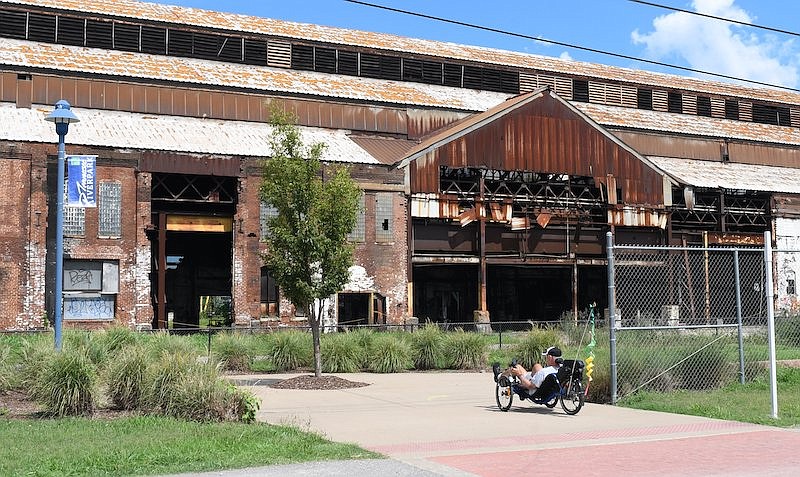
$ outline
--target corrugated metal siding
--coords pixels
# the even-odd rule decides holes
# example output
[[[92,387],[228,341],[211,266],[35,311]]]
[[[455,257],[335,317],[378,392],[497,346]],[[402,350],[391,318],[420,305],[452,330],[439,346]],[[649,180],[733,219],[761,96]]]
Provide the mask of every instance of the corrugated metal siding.
[[[411,163],[411,193],[438,193],[439,167],[443,165],[454,167],[483,167],[500,170],[519,170],[595,177],[596,181],[605,183],[607,174],[613,174],[622,190],[624,203],[657,206],[663,204],[663,176],[614,142],[548,94],[522,106],[472,132],[448,143]]]
[[[408,109],[407,113],[408,129],[407,134],[410,139],[417,139],[441,128],[461,120],[469,116],[469,113],[435,110]]]
[[[248,156],[268,156],[270,136],[272,129],[268,124],[117,112],[86,109],[75,110],[81,121],[69,129],[69,144],[175,152]],[[53,108],[48,106],[37,109],[21,109],[4,102],[0,107],[0,140],[53,143],[53,125],[43,119]],[[308,143],[326,143],[321,159],[332,162],[379,164],[377,160],[348,138],[349,131],[300,127],[303,140]]]
[[[777,101],[787,103],[800,104],[800,95],[792,92],[763,88],[754,88],[733,84],[569,60],[494,49],[417,39],[391,35],[292,22],[173,6],[124,0],[10,0],[2,3],[39,6],[60,10],[96,13],[109,16],[195,26],[280,37],[317,41],[334,45],[341,44],[380,50],[412,53],[440,58],[450,58],[466,61],[525,68],[559,74],[572,75],[576,70],[587,77],[648,85],[658,88],[675,89],[749,98],[772,102]]]
[[[391,81],[359,77],[246,65],[188,58],[171,57],[40,43],[0,38],[0,64],[8,66],[55,70],[80,74],[91,73],[123,78],[132,78],[233,88],[377,102],[381,103],[439,107],[469,111],[482,111],[504,101],[509,94],[408,82]],[[148,103],[136,104],[138,110],[144,111]],[[63,86],[69,93],[70,89],[65,82]],[[77,97],[77,91],[69,97]]]
[[[603,105],[575,102],[574,106],[602,125],[613,127],[622,127],[641,130],[650,130],[689,135],[736,139],[783,144],[800,145],[800,131],[796,128],[697,116],[691,115],[673,114],[647,110],[622,108]],[[753,114],[751,108],[749,114]]]
[[[351,135],[350,139],[368,152],[372,156],[380,162],[386,165],[391,165],[404,157],[405,153],[417,143],[401,139],[385,138],[369,136],[357,136]]]
[[[800,194],[800,169],[748,164],[727,163],[710,161],[693,160],[670,157],[661,157],[649,156],[649,158],[661,168],[678,178],[684,183],[698,187],[769,192],[778,192]]]
[[[240,173],[240,159],[236,157],[225,158],[208,156],[200,156],[151,151],[146,151],[141,155],[140,166],[141,171],[155,172],[210,175],[215,176],[238,177]]]

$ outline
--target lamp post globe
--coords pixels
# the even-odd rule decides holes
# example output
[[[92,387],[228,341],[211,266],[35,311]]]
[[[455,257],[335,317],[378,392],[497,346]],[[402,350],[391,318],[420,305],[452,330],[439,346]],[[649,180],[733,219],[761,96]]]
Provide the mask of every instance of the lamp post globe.
[[[57,102],[52,112],[44,119],[54,123],[58,140],[57,178],[56,189],[56,245],[55,262],[56,266],[54,291],[53,320],[55,336],[55,349],[60,351],[62,344],[63,278],[63,237],[64,203],[65,161],[65,137],[68,132],[69,124],[79,122],[78,118],[71,110],[71,106],[67,101],[62,99]]]

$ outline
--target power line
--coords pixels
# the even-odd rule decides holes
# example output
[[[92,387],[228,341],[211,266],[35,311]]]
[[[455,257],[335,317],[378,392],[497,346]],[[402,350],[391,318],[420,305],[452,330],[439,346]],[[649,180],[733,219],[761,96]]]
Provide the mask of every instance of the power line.
[[[660,4],[641,0],[627,0],[631,2],[663,9],[690,14],[741,25],[775,32],[795,36],[800,36],[800,33],[780,29],[771,27],[754,24],[732,19],[678,8]]]
[[[579,50],[635,61],[701,74],[759,85],[796,92],[800,92],[800,89],[723,74],[651,60],[623,54],[552,40],[475,24],[390,7],[359,0],[343,0],[347,2],[394,12],[467,27],[537,41]]]

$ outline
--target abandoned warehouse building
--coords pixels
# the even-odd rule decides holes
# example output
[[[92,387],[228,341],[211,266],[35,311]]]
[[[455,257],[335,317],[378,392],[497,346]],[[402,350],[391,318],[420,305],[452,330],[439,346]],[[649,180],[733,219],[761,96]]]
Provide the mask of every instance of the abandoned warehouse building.
[[[613,232],[617,243],[652,245],[760,245],[764,231],[772,231],[777,243],[797,243],[800,231],[800,94],[534,55],[127,0],[0,0],[0,178],[9,186],[0,191],[4,220],[0,228],[0,328],[11,331],[42,328],[54,309],[57,136],[45,118],[57,100],[67,100],[80,120],[66,135],[67,154],[96,156],[97,208],[64,207],[64,324],[93,329],[115,324],[139,328],[197,327],[210,299],[221,306],[223,323],[238,326],[304,326],[306,317],[284,298],[261,259],[270,207],[259,200],[262,161],[269,157],[269,112],[276,104],[295,114],[304,141],[324,143],[323,163],[345,165],[364,192],[357,225],[348,237],[355,247],[355,263],[346,287],[326,302],[326,326],[403,324],[411,319],[448,323],[546,321],[580,313],[595,301],[600,311],[607,306],[606,232]],[[776,290],[782,303],[795,303],[794,263]]]

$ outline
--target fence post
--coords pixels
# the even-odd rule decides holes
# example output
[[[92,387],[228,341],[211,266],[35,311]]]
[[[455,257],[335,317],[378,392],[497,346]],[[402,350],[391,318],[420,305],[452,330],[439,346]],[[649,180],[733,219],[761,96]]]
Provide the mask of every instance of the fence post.
[[[769,361],[771,404],[771,417],[777,419],[778,417],[776,366],[775,335],[773,288],[773,277],[771,235],[770,231],[764,231],[764,238],[765,293],[767,309],[767,326],[769,350]]]
[[[608,294],[609,315],[608,319],[610,346],[610,381],[611,401],[612,405],[617,403],[617,374],[616,351],[616,338],[615,334],[616,320],[615,287],[614,253],[613,250],[614,244],[613,235],[609,230],[606,235],[607,258],[608,262],[607,266]]]
[[[743,336],[742,310],[740,278],[739,259],[738,249],[734,249],[734,266],[735,286],[736,308],[736,312],[738,335],[739,359],[739,365],[740,383],[745,384],[745,370]]]

